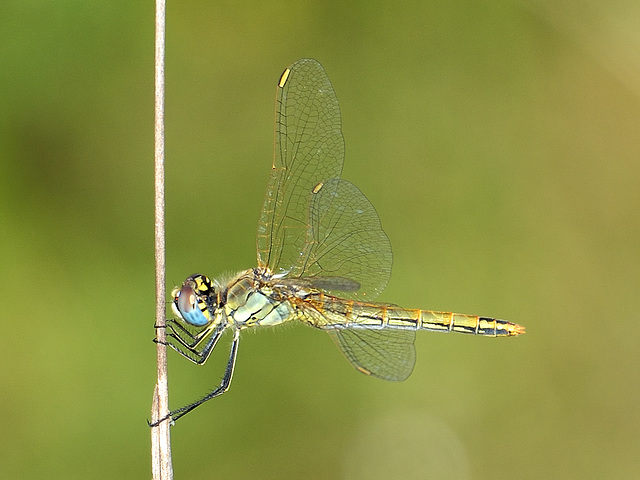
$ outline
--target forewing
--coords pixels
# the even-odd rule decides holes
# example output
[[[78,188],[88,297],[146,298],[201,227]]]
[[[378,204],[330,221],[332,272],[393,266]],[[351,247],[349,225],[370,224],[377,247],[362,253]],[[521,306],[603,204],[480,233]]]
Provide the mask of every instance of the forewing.
[[[291,272],[307,242],[311,194],[315,186],[328,179],[340,176],[344,159],[344,142],[341,130],[340,110],[336,96],[328,77],[320,63],[312,59],[302,59],[290,66],[283,74],[278,84],[276,98],[275,141],[273,166],[258,226],[257,245],[259,266],[266,266],[277,275]]]

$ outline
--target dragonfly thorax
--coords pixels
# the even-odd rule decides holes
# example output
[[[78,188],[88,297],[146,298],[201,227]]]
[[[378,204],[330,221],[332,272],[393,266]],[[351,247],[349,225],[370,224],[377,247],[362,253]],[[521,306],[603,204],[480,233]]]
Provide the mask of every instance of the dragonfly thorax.
[[[272,326],[280,324],[291,318],[294,313],[294,306],[288,301],[292,296],[272,283],[272,273],[266,268],[257,268],[241,272],[225,286],[221,307],[224,308],[226,318],[230,324],[239,329],[260,326]]]

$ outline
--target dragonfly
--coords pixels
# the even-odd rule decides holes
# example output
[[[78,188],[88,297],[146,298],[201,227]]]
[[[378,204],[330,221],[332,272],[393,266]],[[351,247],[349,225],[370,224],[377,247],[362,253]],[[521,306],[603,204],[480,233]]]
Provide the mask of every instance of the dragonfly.
[[[221,395],[229,389],[235,365],[241,330],[265,327],[296,321],[327,332],[347,359],[360,372],[386,381],[404,381],[412,372],[417,358],[414,343],[417,330],[451,332],[494,337],[516,336],[525,332],[524,327],[507,321],[482,316],[416,309],[405,309],[392,304],[373,302],[389,282],[392,263],[392,249],[375,208],[356,186],[341,178],[345,152],[339,104],[330,80],[320,63],[313,59],[301,59],[289,66],[280,77],[276,90],[274,160],[257,230],[257,267],[243,271],[232,277],[212,280],[203,274],[193,274],[172,291],[172,309],[176,317],[167,321],[167,344],[182,355],[200,366],[206,362],[225,331],[230,330],[233,336],[226,368],[220,384],[197,401],[171,412],[164,419],[175,421],[205,402]]]

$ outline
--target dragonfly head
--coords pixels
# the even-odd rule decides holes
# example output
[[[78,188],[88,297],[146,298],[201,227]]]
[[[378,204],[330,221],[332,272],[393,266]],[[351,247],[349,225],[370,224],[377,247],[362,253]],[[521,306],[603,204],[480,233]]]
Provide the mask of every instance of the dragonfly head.
[[[171,293],[173,298],[172,307],[174,314],[190,325],[201,327],[206,325],[212,321],[213,315],[212,309],[215,308],[212,299],[215,300],[216,293],[213,283],[207,276],[196,274],[187,278],[181,287],[175,287]]]

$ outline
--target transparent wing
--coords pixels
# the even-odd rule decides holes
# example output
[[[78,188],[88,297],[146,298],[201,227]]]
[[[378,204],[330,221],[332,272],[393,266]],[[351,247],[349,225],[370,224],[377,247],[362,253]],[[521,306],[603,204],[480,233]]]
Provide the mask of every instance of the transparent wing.
[[[295,301],[295,307],[298,319],[316,328],[324,330],[328,333],[352,365],[361,372],[384,380],[395,381],[404,381],[412,372],[416,357],[414,344],[416,332],[415,311],[408,311],[389,304],[351,301],[323,294],[312,294]],[[408,319],[404,324],[398,319]]]
[[[354,184],[340,179],[331,179],[318,188],[312,196],[310,207],[310,220],[304,249],[299,255],[294,271],[304,277],[313,278],[319,283],[324,279],[343,278],[352,280],[358,283],[361,288],[354,290],[337,288],[343,297],[356,298],[366,295],[368,299],[373,299],[385,288],[391,274],[392,258],[391,246],[387,236],[383,230],[378,216],[373,206]]]
[[[295,263],[306,242],[309,217],[309,205],[312,189],[322,181],[340,176],[344,159],[344,141],[341,130],[340,110],[334,90],[323,68],[317,61],[310,59],[301,59],[285,70],[277,87],[276,106],[274,161],[262,211],[259,219],[257,241],[259,266],[267,266],[276,274],[288,273]]]
[[[339,178],[344,158],[344,146],[338,102],[329,80],[321,65],[316,60],[304,59],[295,63],[285,71],[278,85],[276,109],[276,144],[273,168],[258,227],[258,265],[268,267],[274,274],[286,276],[290,283],[295,279],[325,290],[336,289],[351,299],[366,295],[372,299],[385,288],[390,275],[392,259],[390,243],[382,228],[376,210],[356,186]]]
[[[349,361],[356,369],[366,374],[388,381],[403,381],[412,373],[416,359],[414,342],[415,338],[415,330],[366,329],[362,328],[330,328],[326,330]]]

